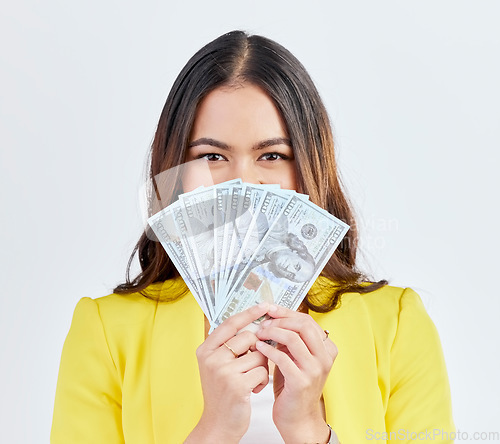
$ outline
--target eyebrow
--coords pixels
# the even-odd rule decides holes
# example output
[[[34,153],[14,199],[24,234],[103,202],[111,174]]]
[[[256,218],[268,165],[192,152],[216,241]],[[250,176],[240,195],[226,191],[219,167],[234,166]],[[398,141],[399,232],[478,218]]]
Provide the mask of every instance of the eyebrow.
[[[231,151],[232,147],[225,143],[211,138],[200,138],[193,141],[188,144],[188,148],[189,148],[201,145],[207,145],[219,148],[224,150]],[[291,143],[290,139],[282,137],[277,137],[264,140],[258,143],[252,147],[252,150],[258,150],[267,148],[272,146],[279,145],[286,145],[291,147]]]

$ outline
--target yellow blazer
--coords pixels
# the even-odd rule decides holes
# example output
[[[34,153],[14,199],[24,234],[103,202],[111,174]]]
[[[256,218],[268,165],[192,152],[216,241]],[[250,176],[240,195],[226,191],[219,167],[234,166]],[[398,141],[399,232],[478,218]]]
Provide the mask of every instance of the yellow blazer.
[[[204,315],[190,293],[176,301],[158,304],[138,294],[123,296],[114,294],[98,299],[82,298],[76,307],[71,327],[63,348],[56,394],[51,437],[51,444],[111,444],[115,443],[140,444],[182,443],[197,423],[203,411],[203,401],[195,350],[204,341]],[[433,436],[433,442],[452,442],[453,425],[448,379],[438,334],[419,297],[413,290],[387,286],[366,295],[351,293],[343,295],[341,307],[326,314],[310,313],[321,327],[330,331],[330,337],[337,345],[339,353],[324,388],[324,397],[327,419],[344,444],[393,442]]]

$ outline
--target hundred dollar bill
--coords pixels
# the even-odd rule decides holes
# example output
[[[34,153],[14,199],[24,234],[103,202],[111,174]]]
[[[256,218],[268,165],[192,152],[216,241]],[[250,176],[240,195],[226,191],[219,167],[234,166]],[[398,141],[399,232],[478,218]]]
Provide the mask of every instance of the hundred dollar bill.
[[[278,184],[243,184],[242,193],[237,209],[231,243],[226,263],[226,267],[231,270],[236,262],[239,255],[247,234],[252,224],[253,219],[262,203],[261,198],[268,190],[273,190],[277,193],[280,193],[280,188]],[[287,190],[283,190],[282,193],[290,192]]]
[[[229,188],[227,187],[220,186],[215,189],[216,195],[216,203],[214,213],[214,259],[216,270],[215,269],[216,277],[215,281],[216,305],[218,299],[220,283],[220,278],[221,258],[223,253],[224,227],[226,216],[226,210]]]
[[[184,248],[189,249],[188,256],[194,258],[194,263],[206,294],[206,298],[215,306],[214,237],[214,220],[215,190],[212,186],[208,188],[201,188],[179,196],[179,203],[187,230],[187,243],[184,244]]]
[[[214,208],[214,247],[215,279],[215,288],[216,304],[220,292],[219,289],[221,279],[220,279],[224,242],[224,228],[227,218],[228,218],[226,212],[230,190],[230,186],[234,184],[241,184],[241,179],[236,179],[234,180],[225,182],[215,186],[215,200],[216,200]]]
[[[239,199],[234,221],[230,245],[224,267],[224,274],[225,278],[221,285],[220,294],[222,300],[227,292],[227,285],[230,278],[231,271],[236,261],[236,258],[241,248],[247,231],[252,221],[253,216],[265,191],[263,187],[258,185],[243,184],[241,199]]]
[[[230,292],[240,274],[245,268],[260,243],[269,229],[293,195],[294,191],[277,189],[265,191],[261,199],[252,206],[249,207],[249,211],[243,214],[241,218],[241,231],[244,238],[239,248],[238,254],[231,266],[231,270],[226,289],[226,293]]]
[[[222,294],[221,291],[228,276],[227,269],[227,264],[231,242],[234,227],[234,223],[236,219],[237,211],[243,186],[242,184],[234,184],[229,186],[229,191],[225,211],[225,221],[223,229],[224,234],[223,237],[223,245],[221,259],[220,258],[219,289],[219,296]]]
[[[238,258],[241,254],[245,240],[249,234],[250,227],[254,227],[256,222],[254,218],[258,217],[258,225],[259,229],[257,234],[260,241],[270,225],[269,220],[264,226],[261,219],[257,213],[262,203],[261,197],[269,190],[273,190],[277,193],[280,193],[280,186],[277,184],[244,184],[241,192],[242,194],[239,200],[232,231],[231,243],[225,263],[224,279],[221,284],[220,294],[220,298],[223,302],[234,279],[234,273],[235,269],[242,270],[243,266],[242,260]],[[282,193],[289,193],[289,190],[281,190]],[[259,242],[253,244],[254,249]]]
[[[200,292],[196,283],[193,279],[194,274],[193,267],[186,255],[180,239],[178,235],[177,228],[173,216],[173,209],[180,204],[177,202],[157,213],[149,218],[148,222],[165,250],[179,272],[179,273],[189,289],[196,299],[206,316],[209,317],[213,314],[209,309],[206,300],[200,296]]]
[[[210,292],[206,277],[202,274],[200,274],[197,264],[197,254],[190,244],[190,237],[192,237],[192,233],[188,227],[188,222],[189,218],[184,207],[182,205],[174,206],[173,212],[173,216],[181,243],[192,272],[192,278],[195,282],[198,289],[198,298],[205,301],[206,304],[210,313],[209,319],[213,319],[214,311],[214,298],[213,293]]]
[[[250,213],[250,208],[253,202],[258,203],[263,193],[263,189],[258,187],[244,184],[244,185],[241,191],[241,195],[239,199],[234,221],[232,234],[226,262],[226,267],[230,269],[234,263],[238,254],[239,248],[241,248],[248,225],[252,219],[254,213]]]
[[[312,203],[294,195],[284,207],[266,234],[244,269],[239,276],[223,307],[216,314],[213,325],[218,325],[230,316],[262,301],[275,303],[294,310],[298,307],[349,228],[346,224]]]

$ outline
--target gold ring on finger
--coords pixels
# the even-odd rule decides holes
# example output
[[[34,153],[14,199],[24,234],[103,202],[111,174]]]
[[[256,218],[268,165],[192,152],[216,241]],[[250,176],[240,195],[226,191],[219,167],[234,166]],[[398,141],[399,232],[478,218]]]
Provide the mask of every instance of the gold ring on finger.
[[[322,340],[325,341],[328,339],[330,333],[329,330],[325,329],[324,332],[326,335],[326,337]]]
[[[240,356],[225,342],[224,341],[223,345],[232,352],[235,358],[237,358]]]

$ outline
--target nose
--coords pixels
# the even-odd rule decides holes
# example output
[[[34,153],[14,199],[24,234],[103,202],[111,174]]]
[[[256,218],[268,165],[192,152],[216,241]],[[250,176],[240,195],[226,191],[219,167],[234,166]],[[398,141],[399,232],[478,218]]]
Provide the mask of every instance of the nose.
[[[259,169],[253,162],[249,161],[240,161],[233,165],[235,178],[241,178],[242,181],[248,183],[258,184],[265,183]]]

